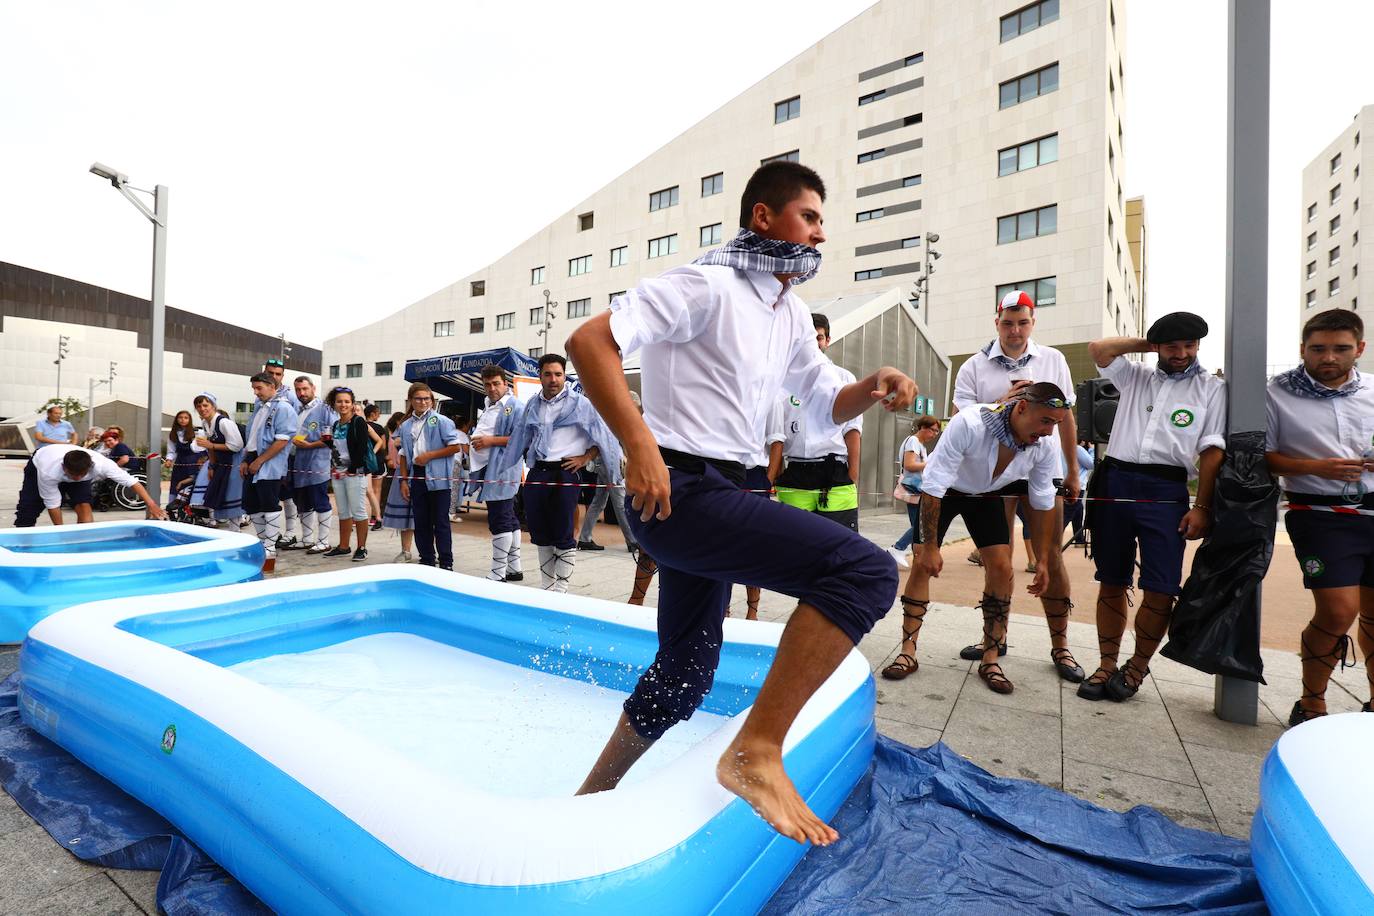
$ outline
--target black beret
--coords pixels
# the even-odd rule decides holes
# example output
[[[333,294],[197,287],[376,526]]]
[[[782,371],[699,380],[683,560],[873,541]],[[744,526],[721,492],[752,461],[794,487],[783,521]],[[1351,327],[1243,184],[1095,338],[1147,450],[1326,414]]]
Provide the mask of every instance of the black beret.
[[[1174,312],[1161,317],[1152,324],[1147,333],[1147,342],[1161,344],[1173,341],[1188,340],[1199,340],[1207,336],[1209,330],[1206,321],[1198,315],[1187,312]]]

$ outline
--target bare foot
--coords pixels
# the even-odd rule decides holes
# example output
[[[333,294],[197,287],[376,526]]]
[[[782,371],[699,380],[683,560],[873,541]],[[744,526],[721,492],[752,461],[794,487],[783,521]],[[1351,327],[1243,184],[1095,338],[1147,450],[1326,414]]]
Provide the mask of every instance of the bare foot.
[[[800,796],[785,772],[779,748],[749,748],[739,743],[737,738],[717,764],[717,779],[722,786],[748,803],[761,818],[780,834],[798,842],[809,842],[818,846],[827,846],[839,839],[838,833],[813,813]]]

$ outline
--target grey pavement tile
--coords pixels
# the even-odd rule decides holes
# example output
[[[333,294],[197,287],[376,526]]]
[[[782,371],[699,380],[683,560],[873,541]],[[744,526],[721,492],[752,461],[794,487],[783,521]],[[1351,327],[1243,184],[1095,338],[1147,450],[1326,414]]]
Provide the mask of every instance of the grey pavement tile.
[[[1262,756],[1284,731],[1282,726],[1266,722],[1253,726],[1222,721],[1212,712],[1213,700],[1213,689],[1160,681],[1159,688],[1175,729],[1184,742],[1235,751],[1257,757]]]
[[[881,717],[939,730],[944,730],[962,690],[966,688],[965,681],[969,676],[966,670],[923,665],[917,672],[900,681],[877,680],[878,704],[876,714]]]
[[[999,660],[1005,676],[1014,683],[1012,694],[1003,695],[993,692],[977,674],[978,664],[973,662],[969,667],[970,674],[962,696],[964,700],[1004,708],[1058,717],[1061,713],[1060,679],[1047,658],[1029,658],[1019,657],[1010,652]]]
[[[1064,754],[1068,758],[1197,787],[1198,781],[1164,705],[1158,701],[1141,703],[1140,697],[1147,696],[1145,687],[1134,701],[1115,703],[1109,700],[1090,702],[1076,696],[1076,687],[1066,685],[1062,688],[1064,705],[1063,724]]]
[[[973,623],[975,613],[966,609],[952,609],[947,606],[932,606],[926,617],[918,639],[917,655],[922,666],[938,666],[967,670],[969,662],[959,658],[959,650],[981,638],[981,622]],[[900,629],[893,632],[899,637]]]
[[[13,673],[18,668],[18,650],[16,646],[15,648],[6,648],[0,649],[0,680],[3,680]]]
[[[1266,671],[1265,675],[1267,683],[1259,686],[1260,699],[1281,723],[1286,723],[1293,704],[1304,692],[1300,678],[1276,675]],[[1342,684],[1338,683],[1333,679],[1326,690],[1327,710],[1333,713],[1354,712],[1359,711],[1363,698],[1353,694]]]
[[[917,748],[928,747],[941,740],[941,732],[937,730],[923,727],[897,720],[880,717],[875,718],[875,725],[878,731],[884,735],[908,746]]]
[[[22,808],[4,791],[0,789],[0,836],[15,832],[32,826],[34,822]]]
[[[1204,791],[1200,788],[1070,758],[1064,760],[1064,790],[1106,808],[1123,812],[1141,804],[1152,807],[1180,825],[1216,832],[1220,830]]]
[[[894,658],[898,651],[898,646],[887,640],[878,640],[870,637],[861,641],[857,647],[868,663],[871,671],[876,673],[880,668],[885,666]]]
[[[1258,786],[1263,757],[1250,753],[1213,747],[1185,742],[1184,746],[1198,773],[1205,793],[1218,821],[1221,832],[1231,836],[1248,838],[1252,819],[1258,803]]]
[[[78,883],[64,888],[25,905],[21,911],[28,916],[123,916],[148,912],[134,903],[118,885],[105,872],[98,872]]]
[[[1062,754],[1059,720],[1055,717],[967,701],[967,689],[955,707],[950,721],[943,734],[943,740],[954,750],[995,775],[1032,780],[1054,788],[1060,788],[1062,773]]]
[[[62,848],[38,824],[30,823],[29,827],[0,836],[0,888],[4,889],[4,904],[15,912],[26,912],[43,901],[49,900],[59,891],[83,881],[94,875],[101,876],[101,869],[82,862]]]
[[[153,870],[108,869],[106,873],[136,905],[146,912],[152,914],[157,912],[156,894],[160,873]]]
[[[1189,667],[1157,654],[1150,662],[1151,675],[1158,680],[1162,680],[1211,688],[1215,680],[1215,676]]]

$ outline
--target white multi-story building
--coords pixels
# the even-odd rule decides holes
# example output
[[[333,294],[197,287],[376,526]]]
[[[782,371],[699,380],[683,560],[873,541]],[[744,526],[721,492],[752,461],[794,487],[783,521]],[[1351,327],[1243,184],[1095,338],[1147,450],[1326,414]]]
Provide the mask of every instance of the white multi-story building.
[[[882,0],[753,86],[496,261],[381,321],[325,342],[324,381],[345,380],[368,397],[402,403],[405,360],[510,346],[533,354],[560,347],[570,331],[640,279],[691,260],[735,233],[743,187],[755,167],[771,158],[790,157],[814,167],[827,184],[825,265],[800,294],[812,302],[893,290],[913,295],[928,260],[939,257],[917,309],[932,339],[958,365],[993,336],[994,304],[1006,287],[1027,287],[1039,301],[1037,340],[1063,348],[1077,379],[1094,375],[1085,343],[1100,336],[1136,332],[1143,324],[1122,193],[1124,3],[1119,0],[1041,0],[1034,2]],[[551,332],[545,337],[545,289],[559,305]]]
[[[1301,301],[1299,327],[1318,312],[1335,307],[1349,308],[1363,315],[1374,298],[1374,290],[1362,289],[1369,282],[1361,278],[1362,249],[1374,243],[1374,223],[1361,208],[1360,174],[1369,157],[1360,137],[1365,127],[1374,126],[1374,106],[1362,107],[1350,124],[1303,169],[1300,244]],[[1368,349],[1359,364],[1361,371],[1374,371],[1374,350]]]

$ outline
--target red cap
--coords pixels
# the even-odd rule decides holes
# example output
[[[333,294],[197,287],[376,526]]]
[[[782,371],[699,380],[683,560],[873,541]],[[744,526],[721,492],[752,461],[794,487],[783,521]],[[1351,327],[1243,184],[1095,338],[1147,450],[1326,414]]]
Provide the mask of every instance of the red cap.
[[[1027,292],[1020,290],[1012,290],[1003,297],[997,308],[998,315],[1005,309],[1027,308],[1033,311],[1035,307],[1035,303],[1032,297]]]

